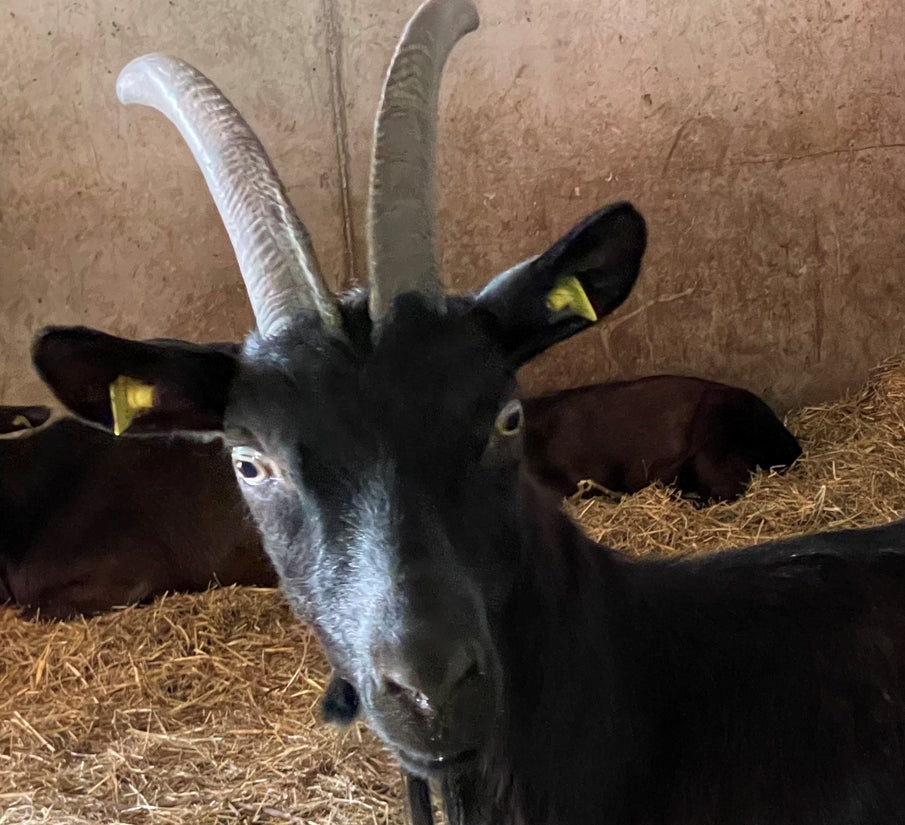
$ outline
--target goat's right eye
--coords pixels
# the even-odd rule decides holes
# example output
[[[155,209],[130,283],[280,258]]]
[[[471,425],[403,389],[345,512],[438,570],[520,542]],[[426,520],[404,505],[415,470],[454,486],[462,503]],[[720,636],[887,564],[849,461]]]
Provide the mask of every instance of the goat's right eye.
[[[237,447],[232,449],[232,458],[235,471],[242,481],[251,485],[257,485],[271,478],[274,474],[270,462],[259,452],[247,447]]]

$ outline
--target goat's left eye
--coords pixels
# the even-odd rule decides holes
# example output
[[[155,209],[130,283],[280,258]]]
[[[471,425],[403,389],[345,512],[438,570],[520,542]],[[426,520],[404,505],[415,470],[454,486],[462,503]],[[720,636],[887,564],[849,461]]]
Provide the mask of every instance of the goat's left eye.
[[[268,460],[259,452],[247,447],[234,447],[232,451],[232,460],[235,471],[242,481],[251,485],[257,485],[271,478],[274,474],[272,466]]]
[[[495,424],[495,430],[500,436],[508,437],[516,435],[521,431],[524,420],[523,408],[521,403],[518,399],[513,399],[504,406],[498,415]]]

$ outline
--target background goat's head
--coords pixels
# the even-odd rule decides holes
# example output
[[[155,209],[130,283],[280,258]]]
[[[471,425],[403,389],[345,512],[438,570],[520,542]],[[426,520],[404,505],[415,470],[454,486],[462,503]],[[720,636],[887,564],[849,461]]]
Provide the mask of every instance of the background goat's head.
[[[354,685],[368,719],[410,768],[424,773],[479,750],[493,729],[501,678],[493,631],[518,569],[522,413],[515,380],[516,369],[540,351],[590,325],[625,300],[637,276],[646,240],[643,218],[628,204],[616,204],[585,219],[545,253],[499,275],[477,296],[446,297],[438,274],[433,239],[434,134],[440,71],[453,44],[478,23],[469,0],[429,0],[410,21],[390,67],[376,124],[368,215],[370,292],[333,296],[322,278],[308,238],[258,140],[217,88],[191,66],[157,54],[139,58],[123,70],[117,87],[122,100],[157,107],[177,125],[199,161],[237,253],[258,326],[239,355],[189,343],[128,341],[83,328],[49,328],[35,340],[34,363],[61,401],[78,415],[103,427],[129,427],[130,434],[166,431],[222,433],[231,448],[240,485],[294,609],[314,627],[338,673]],[[126,396],[119,401],[135,419],[113,422],[110,385]]]

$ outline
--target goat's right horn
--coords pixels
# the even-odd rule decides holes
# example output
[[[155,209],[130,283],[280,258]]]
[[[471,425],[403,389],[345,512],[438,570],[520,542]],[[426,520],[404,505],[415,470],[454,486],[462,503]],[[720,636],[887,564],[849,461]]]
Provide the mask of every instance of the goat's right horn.
[[[435,212],[434,193],[437,104],[442,70],[451,48],[465,35],[479,26],[478,14],[470,0],[427,0],[410,20],[399,42],[387,75],[375,128],[367,216],[368,261],[370,289],[369,308],[371,319],[376,323],[387,311],[394,298],[403,291],[418,290],[439,304],[442,296],[442,284],[437,265],[434,235]]]
[[[191,150],[203,174],[233,245],[260,333],[265,336],[272,335],[300,309],[315,309],[326,327],[334,334],[341,334],[341,319],[337,302],[322,277],[307,230],[295,212],[259,139],[225,96],[208,78],[182,60],[162,54],[149,54],[131,61],[119,74],[116,93],[123,104],[137,103],[155,108],[176,125]]]

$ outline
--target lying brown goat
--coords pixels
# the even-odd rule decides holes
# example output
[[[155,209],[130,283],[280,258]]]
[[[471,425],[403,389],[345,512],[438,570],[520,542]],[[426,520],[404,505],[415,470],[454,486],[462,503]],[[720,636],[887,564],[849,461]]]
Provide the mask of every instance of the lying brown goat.
[[[679,492],[706,500],[730,500],[743,493],[755,468],[787,468],[802,452],[796,439],[762,400],[746,390],[696,378],[662,375],[635,380],[589,385],[524,400],[526,452],[527,464],[542,481],[562,495],[572,494],[581,480],[590,479],[613,492],[634,493],[657,480],[676,487]]]
[[[231,465],[218,442],[204,443],[163,436],[124,440],[69,417],[31,432],[0,440],[0,602],[9,601],[47,618],[66,618],[148,599],[165,591],[201,591],[214,583],[274,585],[275,576],[235,484]],[[45,423],[51,412],[43,407],[1,407],[0,426],[7,434]]]

